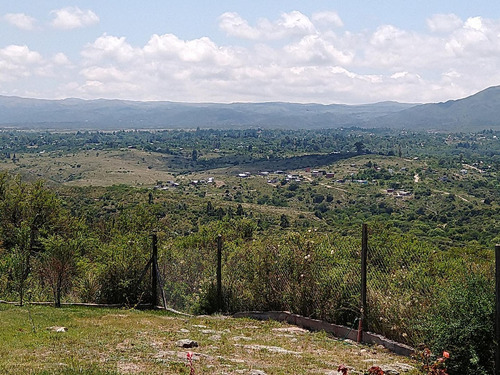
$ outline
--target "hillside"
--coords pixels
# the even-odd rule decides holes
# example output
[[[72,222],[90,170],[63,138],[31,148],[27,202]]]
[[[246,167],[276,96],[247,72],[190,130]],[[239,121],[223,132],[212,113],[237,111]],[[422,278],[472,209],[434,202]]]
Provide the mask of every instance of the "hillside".
[[[439,103],[433,103],[418,105],[393,102],[385,102],[362,105],[321,104],[273,103],[234,103],[228,104],[206,103],[142,102],[118,100],[83,100],[79,99],[47,100],[0,96],[0,126],[7,127],[37,129],[129,129],[180,128],[184,129],[205,128],[244,128],[253,127],[298,129],[351,127],[412,129],[425,130],[449,130],[469,131],[500,128],[500,86],[489,88],[467,98]]]
[[[198,103],[148,102],[139,102],[115,100],[84,100],[76,99],[54,100],[42,100],[0,96],[0,126],[6,127],[38,129],[104,129],[157,128],[208,128],[261,127],[270,128],[274,127],[285,128],[332,128],[356,126],[366,121],[411,107],[413,105],[393,102],[386,102],[359,106],[282,103],[236,103],[228,104]]]
[[[500,128],[500,86],[491,87],[466,98],[439,103],[423,104],[384,116],[378,118],[373,121],[368,121],[366,125],[376,127],[380,127],[403,128],[415,130],[437,130],[460,131],[470,131],[486,129],[496,129]]]

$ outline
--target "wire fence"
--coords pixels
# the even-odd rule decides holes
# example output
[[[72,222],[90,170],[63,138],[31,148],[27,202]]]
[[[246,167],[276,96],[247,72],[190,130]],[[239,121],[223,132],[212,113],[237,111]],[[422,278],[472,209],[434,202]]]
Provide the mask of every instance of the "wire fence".
[[[315,234],[310,236],[295,233],[291,233],[282,238],[222,240],[220,280],[217,280],[217,236],[201,236],[187,240],[178,247],[166,248],[159,262],[159,271],[163,275],[165,299],[168,306],[178,310],[199,313],[282,310],[335,323],[354,327],[361,316],[362,298],[361,238],[349,237],[333,234]],[[405,343],[416,344],[422,339],[424,318],[446,291],[450,280],[465,276],[477,261],[463,258],[446,259],[444,254],[426,243],[406,240],[403,236],[386,232],[371,234],[367,249],[366,300],[365,329]],[[487,262],[474,269],[494,280],[493,265]]]

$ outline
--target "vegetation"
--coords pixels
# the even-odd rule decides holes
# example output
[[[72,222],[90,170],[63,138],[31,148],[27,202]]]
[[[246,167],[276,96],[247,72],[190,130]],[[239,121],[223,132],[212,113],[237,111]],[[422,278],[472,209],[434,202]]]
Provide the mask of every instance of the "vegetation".
[[[221,316],[207,317],[194,317],[176,316],[158,311],[119,310],[66,307],[55,309],[41,306],[19,307],[0,305],[0,318],[2,322],[0,333],[0,370],[2,374],[83,374],[107,375],[123,373],[162,374],[190,374],[187,358],[187,353],[192,353],[195,374],[221,373],[225,372],[242,373],[259,370],[271,375],[322,373],[335,370],[339,363],[349,363],[350,367],[364,371],[374,363],[383,366],[403,366],[418,367],[414,361],[396,356],[384,350],[369,348],[329,337],[324,333],[313,333],[272,321],[262,322],[245,319],[232,319]],[[195,340],[200,346],[193,348],[181,348],[175,343],[183,339]],[[66,327],[67,332],[56,332],[48,327]],[[418,373],[414,370],[407,373],[411,375]]]
[[[500,198],[500,133],[492,131],[465,134],[415,133],[351,128],[340,130],[251,130],[139,131],[61,133],[6,131],[0,133],[0,238],[0,299],[22,302],[51,299],[56,307],[65,301],[120,303],[131,307],[150,300],[149,274],[144,271],[150,257],[152,232],[159,237],[159,267],[169,305],[190,312],[235,311],[245,309],[283,309],[352,326],[359,317],[359,256],[361,223],[368,223],[370,231],[369,321],[373,329],[388,336],[415,345],[424,340],[436,354],[449,349],[448,373],[488,373],[492,367],[492,247],[500,240],[498,214]],[[223,236],[223,307],[215,303],[216,236]]]

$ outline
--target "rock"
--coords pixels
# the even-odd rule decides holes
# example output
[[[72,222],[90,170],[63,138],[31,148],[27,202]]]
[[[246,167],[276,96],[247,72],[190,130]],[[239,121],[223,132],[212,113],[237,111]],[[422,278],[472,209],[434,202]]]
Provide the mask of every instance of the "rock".
[[[238,341],[243,340],[248,341],[252,340],[252,338],[247,336],[235,336],[231,338],[233,339],[232,340]]]
[[[220,336],[222,335],[216,335],[218,334],[214,335],[213,335],[209,337],[209,340],[216,341],[220,341],[222,337]]]
[[[403,363],[392,363],[394,364],[380,366],[385,373],[385,374],[390,375],[398,375],[402,372],[407,372],[411,371],[415,369],[413,366]]]
[[[252,370],[247,374],[252,375],[267,375],[264,371],[260,370]]]
[[[275,346],[257,345],[244,345],[245,350],[246,349],[257,350],[266,350],[270,352],[284,354],[290,354],[299,355],[303,353],[287,350],[283,348]]]
[[[201,333],[206,334],[216,334],[217,332],[217,331],[209,329],[205,329],[201,330]]]
[[[46,329],[54,332],[59,332],[59,333],[63,332],[67,332],[68,329],[66,327],[56,326],[51,326]]]
[[[302,334],[310,332],[300,327],[291,326],[293,327],[274,328],[273,327],[272,331],[277,332],[281,332],[295,334]]]
[[[193,340],[187,339],[177,340],[176,344],[178,347],[187,348],[192,348],[197,347],[199,346],[197,342]]]
[[[191,332],[187,329],[183,328],[178,331],[181,333],[187,333]]]

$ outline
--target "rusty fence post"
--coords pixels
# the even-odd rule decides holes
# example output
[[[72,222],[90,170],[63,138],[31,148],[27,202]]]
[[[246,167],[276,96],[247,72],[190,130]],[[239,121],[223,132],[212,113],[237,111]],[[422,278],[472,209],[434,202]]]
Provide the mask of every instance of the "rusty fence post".
[[[367,224],[362,224],[362,237],[361,260],[361,299],[360,316],[358,326],[358,330],[357,341],[362,343],[363,339],[363,331],[367,330],[366,314],[367,310],[367,264],[368,242],[368,235]]]
[[[157,261],[158,254],[157,239],[157,234],[153,232],[152,239],[152,245],[151,278],[151,292],[152,294],[151,299],[152,307],[154,310],[158,304],[158,295],[157,288],[158,284]]]
[[[219,312],[221,312],[223,308],[222,284],[222,236],[218,234],[217,241],[217,273],[216,277],[217,281],[217,308]]]

